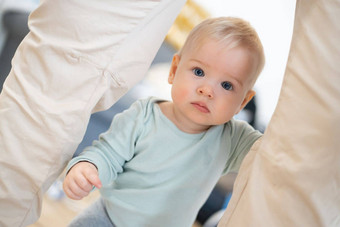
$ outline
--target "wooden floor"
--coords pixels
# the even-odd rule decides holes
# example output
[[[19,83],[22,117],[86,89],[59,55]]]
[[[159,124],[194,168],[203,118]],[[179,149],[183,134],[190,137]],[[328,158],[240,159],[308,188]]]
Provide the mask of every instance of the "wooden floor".
[[[50,196],[48,192],[44,197],[41,217],[36,223],[28,226],[29,227],[66,227],[69,222],[82,210],[97,199],[99,196],[99,191],[94,191],[87,197],[82,200],[78,201],[73,200],[66,198],[68,197],[64,197],[57,199],[53,199],[53,196]],[[197,224],[194,224],[193,227],[201,227]]]

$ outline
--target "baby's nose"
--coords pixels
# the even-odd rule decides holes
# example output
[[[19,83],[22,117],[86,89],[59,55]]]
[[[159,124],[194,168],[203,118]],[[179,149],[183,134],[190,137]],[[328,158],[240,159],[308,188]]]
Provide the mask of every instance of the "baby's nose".
[[[197,93],[201,95],[207,96],[209,98],[213,98],[213,92],[212,88],[206,86],[202,86],[201,88],[200,86],[197,90]]]

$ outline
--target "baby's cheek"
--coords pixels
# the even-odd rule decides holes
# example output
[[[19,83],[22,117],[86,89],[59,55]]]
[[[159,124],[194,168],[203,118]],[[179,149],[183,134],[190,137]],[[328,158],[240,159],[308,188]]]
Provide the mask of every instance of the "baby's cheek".
[[[175,88],[177,89],[173,89],[173,97],[174,95],[177,99],[182,100],[188,97],[188,95],[192,93],[193,92],[189,90],[191,89],[187,89],[187,87],[182,86],[180,87]]]
[[[179,92],[179,96],[185,98],[189,95],[187,94],[189,94],[191,93],[187,90],[183,89]]]
[[[234,115],[234,111],[235,113],[233,106],[230,106],[225,103],[220,103],[215,109],[214,114],[215,112],[215,119],[221,124],[228,122]]]

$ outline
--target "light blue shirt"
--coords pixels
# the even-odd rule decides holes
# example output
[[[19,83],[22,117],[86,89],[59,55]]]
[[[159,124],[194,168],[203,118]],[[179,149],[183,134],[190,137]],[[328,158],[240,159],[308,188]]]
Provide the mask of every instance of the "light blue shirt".
[[[208,131],[198,134],[189,134],[179,130],[161,111],[158,105],[159,100],[155,98],[149,98],[135,102],[128,110],[115,116],[108,131],[100,135],[99,141],[94,141],[92,146],[87,148],[77,157],[70,161],[68,168],[80,161],[89,161],[97,166],[103,186],[100,190],[109,215],[115,225],[119,227],[191,227],[200,208],[204,203],[222,174],[229,172],[237,172],[244,157],[254,142],[260,137],[261,133],[255,130],[245,122],[232,120],[223,125],[211,127]]]

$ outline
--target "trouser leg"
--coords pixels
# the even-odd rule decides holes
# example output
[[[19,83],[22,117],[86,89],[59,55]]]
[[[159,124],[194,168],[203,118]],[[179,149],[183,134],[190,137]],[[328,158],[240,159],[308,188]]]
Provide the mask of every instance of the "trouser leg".
[[[68,227],[97,227],[95,226],[102,227],[113,227],[115,226],[112,222],[108,215],[107,211],[105,207],[102,199],[99,199],[96,201],[84,210],[72,220]]]
[[[4,84],[0,99],[0,226],[25,226],[36,221],[40,214],[42,195],[60,174],[84,135],[91,112],[107,109],[129,89],[143,77],[170,27],[185,2],[184,0],[161,0],[157,1],[143,0],[138,1],[112,0],[97,1],[91,0],[44,0],[30,16],[29,21],[30,32],[19,46],[12,61],[12,69]]]
[[[240,227],[257,226],[266,227],[307,226],[311,227],[330,226],[340,226],[340,154],[339,150],[340,144],[339,136],[340,132],[340,87],[340,47],[339,43],[340,31],[340,1],[329,1],[317,0],[309,1],[297,0],[295,19],[291,48],[278,104],[261,142],[255,144],[243,162],[234,186],[233,195],[226,212],[218,226],[236,226]]]

